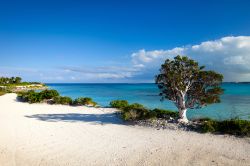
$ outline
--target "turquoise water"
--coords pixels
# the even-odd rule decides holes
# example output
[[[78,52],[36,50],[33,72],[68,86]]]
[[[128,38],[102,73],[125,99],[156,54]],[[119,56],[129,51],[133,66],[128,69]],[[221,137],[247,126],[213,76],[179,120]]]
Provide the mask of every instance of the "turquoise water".
[[[73,98],[84,96],[93,98],[99,105],[104,106],[108,106],[110,101],[118,99],[122,99],[127,100],[131,103],[135,102],[140,103],[144,105],[149,108],[161,108],[166,109],[177,110],[173,103],[171,101],[167,101],[161,102],[158,95],[159,91],[155,84],[47,84],[50,88],[55,89],[59,91],[61,95],[65,96],[69,96]],[[222,87],[225,89],[225,93],[221,96],[222,102],[217,104],[210,105],[204,108],[195,110],[189,110],[187,114],[188,118],[193,118],[208,117],[220,120],[233,118],[238,117],[242,119],[246,119],[250,120],[250,84],[244,83],[223,83]]]

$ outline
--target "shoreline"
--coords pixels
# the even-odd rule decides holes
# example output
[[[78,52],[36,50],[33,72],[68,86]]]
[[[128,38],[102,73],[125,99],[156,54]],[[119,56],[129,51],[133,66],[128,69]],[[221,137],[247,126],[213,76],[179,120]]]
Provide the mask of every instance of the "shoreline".
[[[237,138],[233,136],[216,135],[166,129],[164,130],[159,130],[152,128],[124,124],[121,119],[114,115],[115,109],[111,108],[97,108],[81,106],[74,107],[61,105],[35,104],[22,103],[16,101],[16,94],[6,94],[0,97],[0,103],[1,107],[0,112],[0,162],[3,166],[12,165],[164,165],[168,162],[168,165],[248,165],[250,162],[250,140],[246,138]]]

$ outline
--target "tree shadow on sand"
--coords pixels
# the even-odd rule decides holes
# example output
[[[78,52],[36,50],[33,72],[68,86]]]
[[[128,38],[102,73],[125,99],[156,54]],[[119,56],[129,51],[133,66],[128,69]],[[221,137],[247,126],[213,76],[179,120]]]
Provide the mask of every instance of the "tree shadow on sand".
[[[28,116],[28,115],[24,117],[31,118],[33,118],[39,120],[49,122],[86,122],[96,124],[102,124],[100,125],[107,124],[117,124],[121,125],[125,123],[114,113],[100,114],[83,114],[73,113],[69,113],[67,114],[37,114]]]

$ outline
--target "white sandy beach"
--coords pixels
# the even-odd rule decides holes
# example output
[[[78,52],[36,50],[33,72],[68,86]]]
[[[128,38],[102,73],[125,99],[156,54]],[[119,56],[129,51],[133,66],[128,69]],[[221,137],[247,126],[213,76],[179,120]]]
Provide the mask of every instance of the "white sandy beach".
[[[38,104],[32,104],[17,102],[15,94],[8,94],[0,97],[0,166],[42,166],[46,165],[51,166],[56,165],[60,166],[97,165],[195,165],[250,165],[250,140],[246,138],[238,138],[220,135],[202,134],[191,132],[164,130],[135,126],[124,125],[121,120],[113,114],[114,110],[106,108],[97,108],[75,107],[56,105]]]

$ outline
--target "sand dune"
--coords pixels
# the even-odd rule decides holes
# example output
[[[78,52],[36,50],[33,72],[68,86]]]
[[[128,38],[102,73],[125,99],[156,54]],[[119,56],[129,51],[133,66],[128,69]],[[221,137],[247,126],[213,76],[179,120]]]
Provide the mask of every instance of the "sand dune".
[[[250,165],[250,143],[249,139],[189,132],[168,130],[159,130],[143,127],[126,125],[118,118],[114,114],[114,110],[107,108],[100,108],[74,107],[57,105],[37,104],[32,104],[17,102],[15,94],[8,94],[0,97],[0,166],[42,166],[46,165],[50,166],[57,165],[64,166],[93,165]]]

